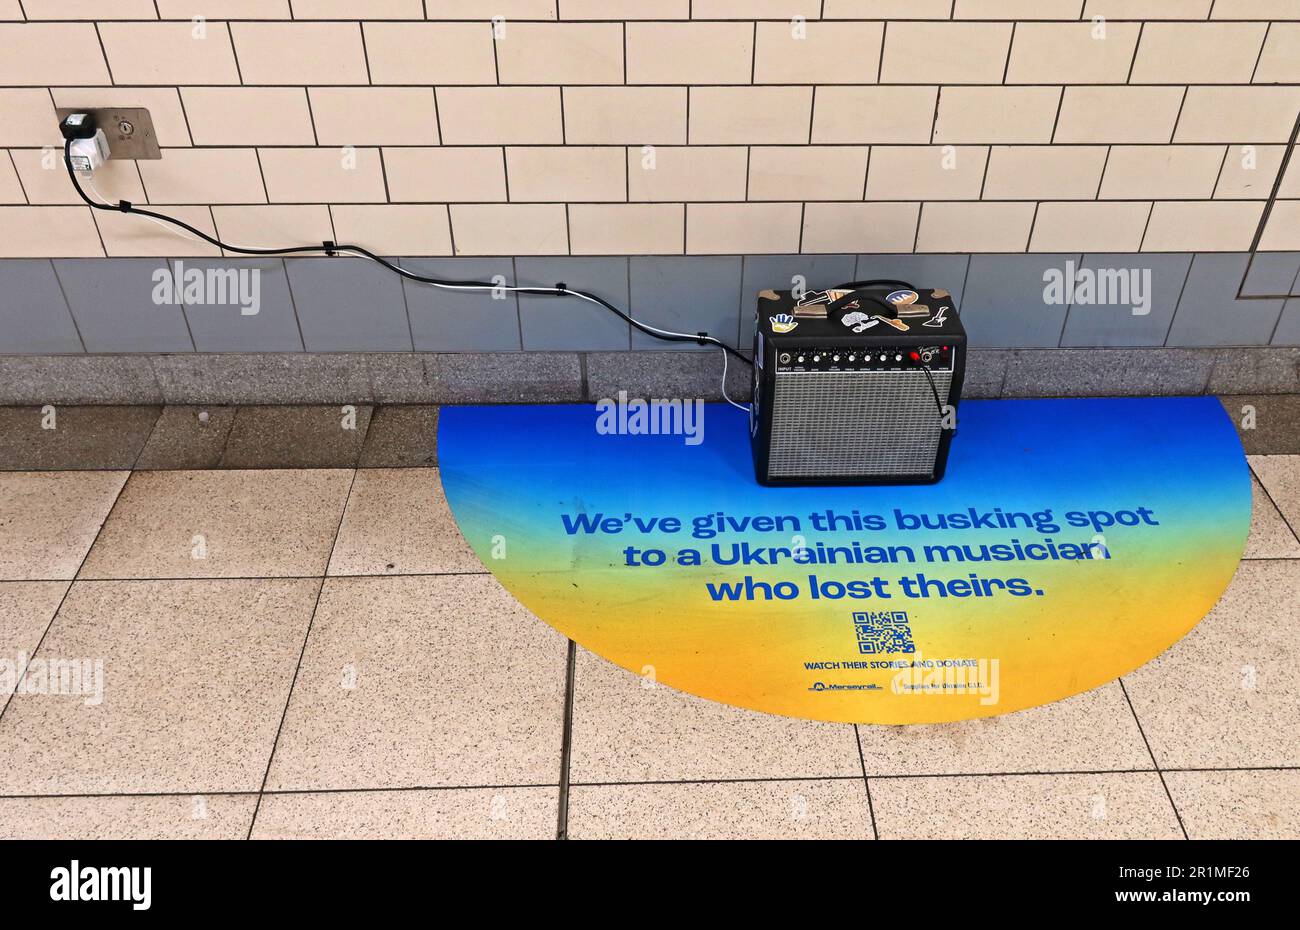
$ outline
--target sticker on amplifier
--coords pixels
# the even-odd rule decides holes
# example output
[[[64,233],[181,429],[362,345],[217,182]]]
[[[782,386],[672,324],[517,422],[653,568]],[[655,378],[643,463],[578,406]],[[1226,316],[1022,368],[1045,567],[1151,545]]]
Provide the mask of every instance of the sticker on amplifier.
[[[783,334],[793,331],[798,325],[798,323],[791,314],[785,313],[773,315],[770,319],[772,329],[774,333]]]

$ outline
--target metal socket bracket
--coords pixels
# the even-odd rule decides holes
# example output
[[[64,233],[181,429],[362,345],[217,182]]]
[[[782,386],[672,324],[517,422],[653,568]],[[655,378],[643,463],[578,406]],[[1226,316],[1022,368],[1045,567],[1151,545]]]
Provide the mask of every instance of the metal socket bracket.
[[[95,117],[97,126],[104,131],[110,150],[110,159],[143,160],[156,160],[162,157],[149,111],[144,108],[118,107],[84,108],[60,107],[55,110],[61,122],[69,114],[86,111]]]

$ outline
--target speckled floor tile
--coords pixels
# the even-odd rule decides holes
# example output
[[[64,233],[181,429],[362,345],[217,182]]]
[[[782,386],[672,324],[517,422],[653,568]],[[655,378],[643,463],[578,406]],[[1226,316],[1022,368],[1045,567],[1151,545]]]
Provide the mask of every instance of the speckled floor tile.
[[[132,468],[162,409],[155,406],[58,406],[50,410],[40,407],[0,407],[0,470],[119,470]],[[42,428],[52,423],[53,429]]]
[[[1252,469],[1293,531],[1300,536],[1300,455],[1264,455],[1247,457]]]
[[[53,617],[70,583],[65,581],[46,582],[0,582],[0,709],[11,693],[25,662],[32,654]]]
[[[136,468],[142,470],[190,469],[211,469],[219,466],[235,416],[235,407],[169,406],[164,409],[137,462]],[[206,413],[206,422],[202,417]]]
[[[128,472],[14,472],[0,475],[0,580],[73,579],[128,477]]]
[[[1300,454],[1300,395],[1278,395],[1226,396],[1219,398],[1236,426],[1246,452],[1250,454]],[[1251,423],[1253,428],[1246,428],[1245,423]]]
[[[312,580],[76,582],[34,659],[80,660],[101,667],[85,680],[102,680],[101,701],[93,693],[15,695],[0,723],[0,794],[98,794],[166,792],[241,792],[259,790],[320,583]]]
[[[1250,530],[1243,558],[1248,559],[1275,558],[1300,558],[1300,543],[1258,480],[1252,475],[1252,517]]]
[[[222,458],[222,467],[241,469],[298,468],[352,468],[356,466],[365,440],[373,407],[364,405],[320,406],[240,407],[237,413]]]
[[[571,839],[869,839],[873,837],[865,783],[860,778],[840,780],[729,782],[636,785],[574,786],[570,796],[568,826]]]
[[[868,775],[953,774],[1149,769],[1155,768],[1119,683],[1113,682],[1091,691],[1051,704],[1006,715],[945,724],[895,727],[860,725],[858,731]]]
[[[359,464],[362,468],[397,467],[423,467],[437,464],[438,406],[383,406],[376,409],[372,418]]]
[[[1191,839],[1300,839],[1300,771],[1292,770],[1223,771],[1171,772],[1165,774],[1167,785]]]
[[[183,795],[151,796],[0,798],[0,839],[76,839],[80,840],[155,839],[185,839],[232,840],[246,837],[257,799],[256,794],[236,795]]]
[[[422,577],[327,579],[271,770],[267,790],[511,785],[520,786],[554,784],[559,779],[567,640],[528,613],[490,576]]]
[[[343,470],[200,471],[140,472],[133,474],[80,574],[86,578],[149,578],[318,576],[324,573],[353,474]]]
[[[580,648],[577,653],[571,767],[573,783],[850,776],[861,775],[861,765],[852,725],[806,721],[731,707],[651,683]]]
[[[1160,768],[1295,766],[1300,763],[1300,740],[1288,737],[1300,730],[1300,684],[1295,675],[1296,656],[1300,654],[1300,561],[1244,561],[1221,601],[1189,634],[1162,655],[1123,679]]]
[[[284,794],[264,795],[252,835],[253,839],[555,839],[558,819],[558,787],[528,788],[445,789],[416,791],[374,791]]]
[[[436,467],[413,469],[371,469],[358,471],[329,567],[330,575],[368,575],[477,572],[487,571],[461,535],[448,506]]]
[[[870,784],[877,829],[881,839],[1096,839],[1183,838],[1175,814],[1157,772],[1074,775],[1032,775],[873,779]]]

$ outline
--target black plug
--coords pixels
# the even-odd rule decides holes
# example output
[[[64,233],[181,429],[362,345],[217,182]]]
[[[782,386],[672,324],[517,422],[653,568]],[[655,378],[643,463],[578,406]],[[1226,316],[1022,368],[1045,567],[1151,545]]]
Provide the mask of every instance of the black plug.
[[[64,140],[85,139],[93,138],[98,128],[94,115],[89,113],[72,113],[63,119],[60,124],[60,131]]]

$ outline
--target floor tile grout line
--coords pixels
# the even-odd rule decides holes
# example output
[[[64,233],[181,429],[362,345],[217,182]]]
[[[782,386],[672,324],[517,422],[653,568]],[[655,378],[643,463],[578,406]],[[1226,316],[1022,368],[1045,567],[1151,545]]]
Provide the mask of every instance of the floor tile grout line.
[[[1190,839],[1187,830],[1160,766],[1145,732],[1122,677],[1118,681],[1141,737],[1151,758],[1157,774],[1171,806],[1184,839]]]
[[[568,840],[568,822],[571,781],[571,760],[576,670],[576,643],[569,639],[566,656],[565,685],[561,749],[561,767],[558,794],[557,827],[557,840]]]
[[[855,741],[862,770],[862,776],[867,802],[869,815],[874,839],[880,840],[878,827],[876,821],[870,786],[870,780],[868,776],[865,761],[865,756],[859,730],[859,725],[855,723],[853,727]]]
[[[220,581],[234,582],[239,581],[296,581],[325,579],[330,580],[367,580],[413,578],[464,577],[491,576],[491,571],[483,571],[394,573],[376,574],[338,574],[328,575],[320,573],[301,575],[182,576],[166,577],[123,576],[117,577],[35,578],[0,579],[0,584],[82,582],[105,583],[185,582]],[[1300,559],[1277,559],[1281,561],[1292,561]],[[1259,559],[1254,561],[1265,561],[1269,559]]]
[[[300,673],[314,623],[321,601],[328,576],[320,578],[316,597],[304,636],[297,663],[288,690],[278,727],[267,759],[267,763],[245,839],[251,840],[262,800],[291,702],[293,693]],[[326,571],[336,548],[356,480],[357,470],[353,469],[351,479],[339,515],[329,554],[325,559]]]
[[[1295,542],[1300,543],[1300,530],[1291,524],[1290,520],[1274,498],[1263,477],[1250,462],[1247,456],[1248,470],[1260,487],[1287,529],[1291,534]],[[1283,561],[1283,557],[1271,557]],[[1266,457],[1263,453],[1258,457]]]
[[[86,549],[76,571],[71,579],[58,579],[66,582],[67,586],[42,634],[30,654],[30,658],[35,658],[64,607],[80,573],[114,512],[130,480],[131,472],[128,470],[114,497],[113,501],[96,531],[94,538]],[[18,690],[15,686],[15,691],[6,695],[4,705],[0,709],[0,721],[2,721]],[[27,665],[16,677],[17,683],[26,675]]]

